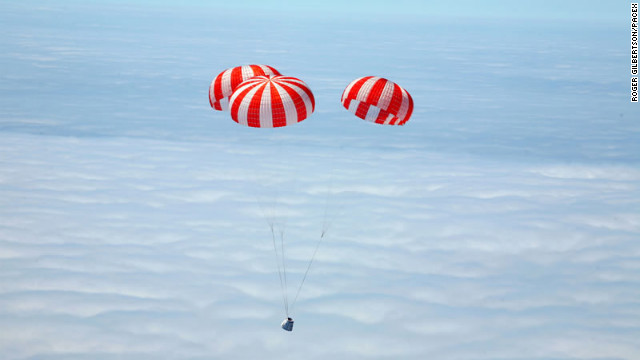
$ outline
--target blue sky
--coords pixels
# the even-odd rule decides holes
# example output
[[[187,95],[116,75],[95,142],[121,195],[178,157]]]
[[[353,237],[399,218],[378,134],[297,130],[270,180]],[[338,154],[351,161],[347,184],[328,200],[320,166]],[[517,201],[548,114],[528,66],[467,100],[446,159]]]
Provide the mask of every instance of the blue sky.
[[[629,102],[629,2],[502,3],[395,2],[393,9],[383,2],[351,2],[345,7],[283,1],[266,9],[262,2],[210,3],[89,2],[1,1],[0,10],[0,134],[0,359],[201,359],[234,358],[377,359],[634,359],[639,352],[640,314],[638,273],[640,260],[640,132],[638,107]],[[316,95],[314,116],[293,127],[266,132],[242,127],[208,106],[207,89],[214,76],[228,67],[261,62],[305,81]],[[366,75],[384,76],[410,91],[417,107],[405,127],[374,126],[357,119],[340,106],[340,93],[351,80]],[[289,281],[298,284],[325,221],[331,225],[295,308],[296,326],[291,334],[278,328],[284,313],[265,208],[285,231]]]
[[[582,1],[572,0],[559,2],[555,1],[518,2],[498,0],[486,0],[481,2],[466,0],[453,2],[441,1],[398,0],[392,3],[382,0],[323,1],[310,1],[302,2],[291,0],[275,0],[267,2],[256,0],[239,0],[232,3],[220,1],[188,0],[180,3],[170,0],[155,1],[145,0],[115,0],[107,3],[122,5],[143,5],[153,7],[181,7],[190,6],[194,7],[233,10],[239,10],[246,13],[251,12],[269,13],[274,12],[308,15],[318,11],[339,15],[352,16],[356,14],[374,14],[380,17],[391,15],[418,15],[424,17],[451,17],[508,18],[512,19],[533,18],[550,20],[569,19],[580,21],[613,21],[625,15],[630,3],[623,0],[605,3],[600,1]],[[88,3],[106,3],[100,0],[93,0]],[[85,3],[77,1],[73,5]]]

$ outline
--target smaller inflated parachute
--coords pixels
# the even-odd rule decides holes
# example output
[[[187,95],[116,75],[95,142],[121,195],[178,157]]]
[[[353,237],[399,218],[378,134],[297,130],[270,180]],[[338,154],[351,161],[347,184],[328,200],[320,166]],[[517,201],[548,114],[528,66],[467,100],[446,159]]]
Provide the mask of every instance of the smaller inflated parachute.
[[[256,76],[240,84],[232,94],[229,103],[231,118],[240,124],[251,127],[270,128],[288,126],[302,121],[310,116],[314,110],[315,104],[314,96],[308,86],[300,79],[293,77],[277,75]]]
[[[280,75],[279,71],[272,67],[267,65],[244,65],[224,70],[214,78],[209,88],[209,99],[211,107],[217,110],[228,110],[229,98],[237,87],[244,81],[258,75]]]
[[[354,80],[347,86],[342,95],[341,101],[344,107],[362,119],[379,124],[390,125],[404,125],[409,119],[413,111],[413,99],[407,91],[395,83],[381,77],[369,76],[365,76]]]

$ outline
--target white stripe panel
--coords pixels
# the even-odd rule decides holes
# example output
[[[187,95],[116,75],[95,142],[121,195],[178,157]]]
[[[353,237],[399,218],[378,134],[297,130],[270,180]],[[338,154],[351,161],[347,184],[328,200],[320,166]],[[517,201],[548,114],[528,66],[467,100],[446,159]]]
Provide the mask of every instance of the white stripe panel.
[[[379,108],[375,106],[369,106],[367,113],[365,117],[365,120],[371,122],[375,122],[380,112],[380,108]]]
[[[393,97],[394,85],[391,81],[385,81],[385,84],[380,97],[378,101],[378,107],[385,110],[385,111],[388,110],[389,105]]]
[[[222,73],[221,78],[221,87],[223,96],[227,97],[232,93],[231,82],[231,75],[232,69],[227,69]]]
[[[291,125],[297,123],[297,111],[293,102],[293,101],[285,89],[281,85],[276,82],[274,82],[275,87],[279,94],[283,103],[285,112],[286,120],[286,126]]]
[[[209,89],[209,99],[211,104],[215,104],[216,102],[215,96],[214,94],[215,78],[213,79],[211,83]]]
[[[313,104],[307,94],[302,87],[307,88],[306,84],[301,81],[285,81],[299,96],[304,102],[306,110],[306,115],[307,119],[313,112]]]
[[[272,112],[271,99],[270,81],[267,81],[264,85],[260,85],[256,87],[260,87],[265,88],[262,94],[260,105],[260,113],[259,117],[260,123],[260,127],[268,128],[272,128],[273,126]]]
[[[226,98],[220,99],[218,102],[220,105],[223,111],[225,111],[229,110],[229,99],[228,97]]]
[[[237,119],[238,123],[243,125],[248,126],[248,121],[247,117],[249,106],[253,97],[254,97],[260,86],[254,86],[246,95],[241,101],[238,111]],[[241,93],[244,86],[237,89],[234,95]]]
[[[349,93],[356,82],[357,82],[362,78],[358,78],[350,83],[344,91],[342,96],[341,101],[343,104],[344,105],[346,97]]]
[[[248,86],[250,85],[248,84],[243,84],[237,88],[229,98],[229,103],[230,105],[235,102],[235,100],[239,95],[242,91],[244,89]]]
[[[363,85],[359,91],[356,97],[358,99],[361,101],[366,102],[368,96],[371,90],[373,85],[381,78],[377,77],[371,77],[373,78],[367,80]]]
[[[393,114],[389,113],[383,123],[385,125],[389,125],[394,118],[395,116]]]
[[[278,81],[283,82],[281,83],[292,85],[290,86],[296,85],[300,87],[304,87],[308,88],[308,86],[301,80],[296,78],[290,77],[280,76],[278,79]]]
[[[402,102],[399,110],[397,116],[399,119],[403,120],[407,114],[410,105],[408,93],[403,89],[405,88],[400,87],[400,88],[402,92]]]
[[[274,75],[274,73],[268,66],[264,65],[258,65],[263,71],[265,74],[270,75]]]
[[[245,65],[241,67],[242,81],[246,80],[254,76],[255,74],[251,66]]]
[[[355,100],[351,100],[351,103],[350,101],[348,109],[351,113],[356,114],[358,107],[360,103],[360,101],[353,99]]]

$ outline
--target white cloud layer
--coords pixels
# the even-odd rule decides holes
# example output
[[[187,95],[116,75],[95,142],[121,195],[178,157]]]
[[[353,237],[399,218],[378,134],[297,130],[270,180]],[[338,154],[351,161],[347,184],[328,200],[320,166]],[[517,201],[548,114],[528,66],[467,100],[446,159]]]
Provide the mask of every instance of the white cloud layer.
[[[3,146],[0,258],[4,269],[0,284],[1,350],[4,358],[177,358],[194,359],[223,356],[251,357],[288,350],[292,356],[327,357],[420,358],[427,354],[447,359],[514,357],[525,351],[533,358],[633,358],[638,320],[638,226],[637,207],[638,177],[636,169],[619,165],[613,173],[606,165],[554,166],[552,172],[532,165],[471,158],[466,161],[442,158],[417,162],[407,176],[395,177],[397,164],[380,160],[374,168],[361,167],[364,180],[350,177],[363,155],[344,158],[334,164],[314,162],[315,171],[306,165],[304,156],[290,158],[291,168],[304,168],[305,172],[285,171],[273,176],[272,183],[261,187],[250,173],[255,158],[204,143],[180,144],[153,140],[46,137],[4,133]],[[276,212],[286,231],[290,294],[292,298],[325,219],[331,220],[330,236],[323,244],[294,312],[298,321],[294,333],[285,337],[277,327],[281,312],[281,298],[267,224],[260,210],[260,197],[265,208],[278,205]],[[595,338],[599,346],[577,347],[582,337]],[[328,166],[335,166],[328,183],[322,176]],[[225,175],[214,175],[219,162]],[[124,154],[137,154],[134,162]],[[541,351],[539,342],[551,344]],[[198,161],[208,155],[209,163]]]

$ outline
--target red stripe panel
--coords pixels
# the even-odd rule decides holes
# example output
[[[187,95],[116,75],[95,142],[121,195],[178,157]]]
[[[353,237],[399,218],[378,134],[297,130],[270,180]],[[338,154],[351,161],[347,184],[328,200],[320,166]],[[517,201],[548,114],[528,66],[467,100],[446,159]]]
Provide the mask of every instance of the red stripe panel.
[[[350,104],[352,100],[353,99],[348,98],[344,98],[342,102],[344,108],[349,109]]]
[[[278,76],[282,74],[279,71],[272,67],[268,65],[263,65],[266,66],[271,72],[271,74],[267,74],[266,72],[261,69],[261,74],[268,75],[274,75]]]
[[[376,81],[368,92],[366,99],[364,99],[365,102],[372,105],[377,105],[379,101],[382,94],[383,88],[384,90],[385,85],[388,81],[385,79],[380,78],[380,79]]]
[[[383,124],[387,119],[389,115],[389,112],[388,112],[383,109],[381,109],[375,121],[376,123]],[[395,121],[395,118],[394,119]],[[393,123],[393,120],[392,121]]]
[[[402,104],[403,99],[403,95],[399,85],[393,83],[393,89],[392,98],[387,109],[390,113],[397,115],[399,111]]]
[[[242,72],[242,67],[241,66],[237,67],[236,67],[231,70],[230,81],[232,91],[233,90],[243,81]]]
[[[220,105],[219,105],[217,100],[215,100],[215,95],[211,92],[214,90],[210,90],[209,99],[211,107],[215,109],[216,110],[222,110]],[[214,84],[212,84],[211,87],[212,89],[214,86]]]
[[[271,106],[273,127],[281,127],[286,126],[286,115],[284,106],[283,101],[279,93],[273,84],[274,83],[270,83],[271,99]]]
[[[238,113],[239,107],[242,101],[246,96],[247,94],[252,88],[251,86],[247,86],[246,88],[243,88],[241,93],[236,96],[238,97],[235,98],[233,103],[231,104],[230,111],[231,116],[234,121],[238,122]]]
[[[306,106],[302,98],[295,90],[291,88],[289,84],[285,82],[278,82],[282,87],[290,96],[296,109],[297,117],[297,123],[307,118]]]
[[[347,95],[347,98],[356,99],[358,94],[364,83],[368,80],[374,76],[365,76],[367,77],[360,78],[353,86]],[[358,99],[361,100],[365,100],[363,99]]]
[[[408,92],[406,92],[409,102],[409,111],[408,109],[406,116],[405,114],[405,119],[403,123],[404,125],[404,122],[408,121],[408,120],[411,116],[414,108],[414,104],[413,100],[411,96]]]
[[[363,119],[365,119],[368,111],[371,105],[368,104],[364,102],[360,102],[359,100],[358,105],[355,115]]]
[[[260,66],[256,65],[248,65],[248,66],[251,70],[251,72],[253,75],[254,76],[259,75],[263,75],[264,73],[264,71]],[[247,79],[251,77],[250,75]]]
[[[222,82],[221,80],[225,71],[229,70],[225,70],[217,76],[214,80],[214,94],[215,98],[214,105],[216,110],[222,110],[219,100],[225,97],[222,90]],[[210,101],[211,103],[211,98]]]
[[[247,114],[247,122],[248,126],[253,127],[260,127],[260,112],[262,95],[266,87],[266,83],[260,83],[256,85],[258,89],[253,95],[250,102]],[[252,87],[248,87],[251,89]]]
[[[309,88],[302,82],[298,79],[291,77],[283,77],[282,80],[298,87],[302,89],[310,100],[312,107],[312,111],[316,110],[315,109],[315,99],[313,94]],[[290,80],[295,80],[293,81]]]

